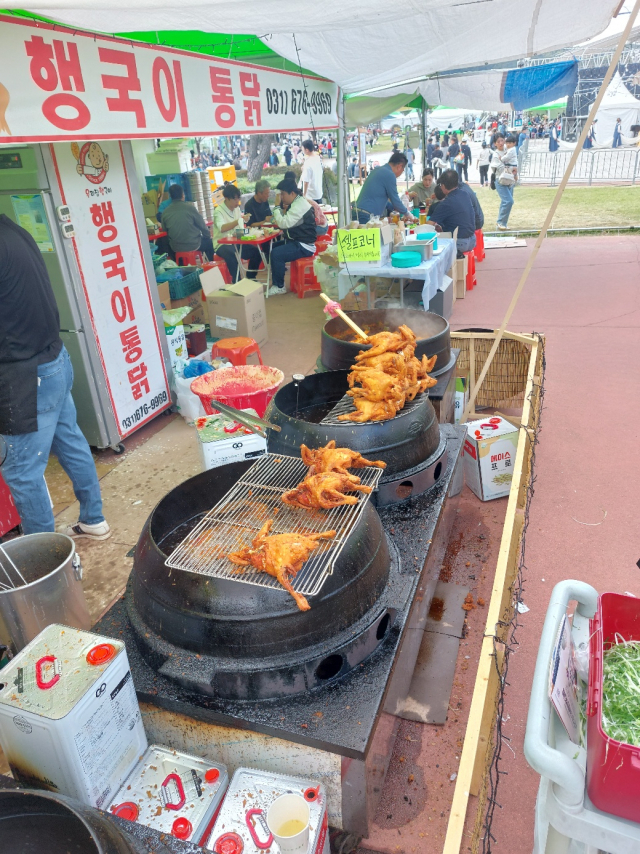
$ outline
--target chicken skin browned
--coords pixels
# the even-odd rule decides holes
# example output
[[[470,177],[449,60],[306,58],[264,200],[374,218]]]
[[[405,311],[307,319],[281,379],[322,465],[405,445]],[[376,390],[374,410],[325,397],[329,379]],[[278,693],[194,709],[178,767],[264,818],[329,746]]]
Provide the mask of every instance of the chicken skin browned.
[[[333,530],[310,534],[296,533],[285,533],[268,536],[274,520],[268,520],[253,540],[251,546],[246,546],[228,556],[233,563],[242,566],[252,566],[275,577],[278,581],[291,595],[301,611],[309,610],[310,606],[306,598],[293,589],[291,582],[322,539],[332,539],[337,533]]]
[[[372,492],[371,488],[360,484],[358,476],[336,472],[324,472],[319,474],[307,475],[296,488],[283,493],[282,500],[285,504],[303,509],[332,509],[339,506],[349,504],[356,504],[359,499],[355,496],[347,496],[346,492],[362,492],[368,494]]]
[[[427,374],[434,367],[437,355],[428,360],[425,354],[420,361],[414,355],[417,342],[415,334],[405,325],[401,325],[397,332],[382,332],[368,337],[366,342],[372,345],[371,349],[359,352],[348,378],[350,389],[347,394],[353,398],[355,411],[339,415],[337,420],[357,422],[378,421],[393,418],[407,403],[438,382]]]
[[[359,452],[346,448],[336,448],[336,440],[330,440],[326,446],[311,450],[303,443],[300,448],[302,461],[308,466],[310,475],[318,474],[324,472],[337,472],[348,475],[348,468],[361,468],[370,467],[385,468],[387,463],[380,461],[371,461],[364,458]]]

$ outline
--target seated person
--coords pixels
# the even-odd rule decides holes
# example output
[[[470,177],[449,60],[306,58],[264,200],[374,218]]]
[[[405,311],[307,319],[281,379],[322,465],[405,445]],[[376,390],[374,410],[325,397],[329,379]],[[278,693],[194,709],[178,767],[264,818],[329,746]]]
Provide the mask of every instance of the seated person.
[[[187,252],[200,250],[206,254],[208,258],[213,258],[214,249],[208,226],[194,205],[184,200],[184,192],[182,186],[178,184],[172,184],[168,190],[172,201],[164,210],[161,215],[162,225],[167,234],[171,253],[175,258],[175,252]]]
[[[416,206],[428,205],[432,197],[435,190],[434,174],[432,168],[424,168],[421,182],[415,184],[408,189],[408,194]]]
[[[328,222],[324,213],[324,212],[318,203],[311,199],[308,199],[314,210],[316,229],[316,233],[318,236],[325,235],[328,230]]]
[[[233,231],[238,227],[244,228],[244,221],[240,210],[241,196],[240,190],[234,185],[229,183],[223,187],[223,202],[215,208],[213,223],[213,244],[215,253],[226,263],[233,282],[237,281],[239,272],[235,245],[218,243],[221,236],[234,237]],[[256,246],[247,244],[242,247],[242,258],[249,260],[249,269],[246,278],[255,279],[261,262],[261,256]]]
[[[460,182],[459,178],[459,189],[467,194],[473,206],[475,218],[475,231],[482,229],[484,222],[484,214],[477,196],[476,194],[467,182]]]
[[[440,202],[445,198],[443,191],[439,184],[436,184],[434,191],[434,199],[429,206],[427,214],[427,217],[430,218]]]
[[[271,210],[269,204],[270,185],[267,180],[261,179],[256,182],[254,196],[247,201],[245,205],[245,221],[248,226],[258,227],[270,224],[272,219]]]
[[[286,179],[278,184],[281,201],[280,207],[276,207],[273,212],[273,221],[283,232],[283,242],[272,247],[271,254],[271,265],[273,284],[269,291],[270,296],[285,294],[284,280],[287,262],[315,255],[316,228],[315,211],[308,199],[303,198],[294,180]]]
[[[444,171],[440,179],[440,188],[445,198],[437,205],[430,220],[434,223],[436,231],[454,232],[458,228],[457,243],[458,256],[465,252],[471,251],[476,245],[475,226],[475,215],[472,203],[469,197],[460,187],[457,172],[450,169]]]

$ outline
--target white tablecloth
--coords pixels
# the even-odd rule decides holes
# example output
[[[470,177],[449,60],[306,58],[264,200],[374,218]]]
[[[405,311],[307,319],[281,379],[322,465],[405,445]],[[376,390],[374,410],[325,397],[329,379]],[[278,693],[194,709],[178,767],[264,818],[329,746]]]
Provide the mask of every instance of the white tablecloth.
[[[430,302],[443,282],[445,274],[452,266],[456,257],[456,249],[454,240],[438,237],[438,247],[443,249],[438,254],[416,267],[408,268],[394,268],[390,263],[383,266],[349,263],[348,269],[341,268],[338,278],[338,285],[339,299],[343,299],[357,284],[361,277],[374,277],[410,279],[424,281],[422,296],[423,304],[426,310]]]

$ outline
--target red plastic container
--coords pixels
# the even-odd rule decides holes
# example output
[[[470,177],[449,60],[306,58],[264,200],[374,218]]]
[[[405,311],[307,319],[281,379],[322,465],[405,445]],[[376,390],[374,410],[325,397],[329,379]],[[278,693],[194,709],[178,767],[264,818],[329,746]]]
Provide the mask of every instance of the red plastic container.
[[[640,823],[640,748],[614,740],[606,735],[602,728],[603,653],[615,644],[615,634],[627,641],[640,641],[640,598],[605,592],[599,598],[598,609],[590,625],[590,662],[587,709],[587,789],[590,800],[599,810]]]
[[[245,365],[225,368],[204,374],[194,379],[190,387],[192,392],[198,395],[207,414],[215,414],[215,400],[238,409],[253,408],[260,418],[264,415],[267,407],[284,378],[283,371],[264,365]]]

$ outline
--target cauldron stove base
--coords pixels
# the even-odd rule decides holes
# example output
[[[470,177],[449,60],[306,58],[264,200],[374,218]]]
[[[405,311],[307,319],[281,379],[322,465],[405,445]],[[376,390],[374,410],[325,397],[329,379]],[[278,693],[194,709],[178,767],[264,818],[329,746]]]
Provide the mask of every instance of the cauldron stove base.
[[[394,582],[394,595],[400,606],[393,629],[376,652],[359,667],[323,688],[279,699],[242,703],[196,694],[153,670],[139,651],[124,600],[119,599],[93,629],[100,634],[125,640],[135,688],[140,700],[153,706],[191,719],[188,729],[194,731],[193,721],[263,734],[288,742],[326,752],[342,760],[342,803],[343,827],[366,835],[376,804],[367,799],[379,795],[387,768],[376,767],[374,780],[370,778],[372,757],[380,759],[378,747],[383,737],[387,739],[382,755],[390,756],[388,739],[393,737],[394,718],[383,712],[384,697],[402,695],[408,690],[418,650],[414,642],[420,632],[404,630],[419,626],[429,607],[448,540],[456,502],[447,498],[460,473],[460,454],[466,428],[446,424],[440,429],[447,442],[448,469],[428,493],[378,511],[384,528],[400,555],[401,568]],[[187,671],[198,662],[193,653],[184,653],[182,661],[176,663]],[[167,734],[173,731],[172,722],[167,724]],[[260,755],[253,762],[260,764]]]

